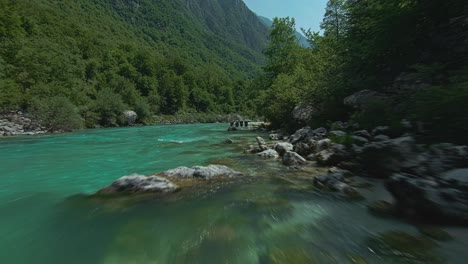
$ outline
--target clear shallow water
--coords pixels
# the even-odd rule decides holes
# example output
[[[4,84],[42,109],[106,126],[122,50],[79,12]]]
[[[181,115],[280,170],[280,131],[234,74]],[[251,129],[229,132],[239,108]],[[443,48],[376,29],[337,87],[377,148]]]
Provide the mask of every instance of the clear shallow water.
[[[296,172],[288,170],[276,163],[241,154],[245,143],[255,141],[253,132],[231,134],[225,132],[226,125],[186,125],[90,130],[68,134],[0,139],[0,263],[249,263],[352,263],[364,259],[369,263],[424,263],[409,256],[387,256],[372,251],[368,239],[383,231],[396,230],[418,235],[416,227],[399,221],[374,217],[367,212],[365,204],[386,195],[378,183],[372,191],[361,190],[369,198],[365,201],[351,202],[318,192],[311,185],[310,177],[317,172],[313,168],[308,172]],[[122,176],[134,173],[149,174],[180,166],[205,165],[210,163],[226,164],[245,173],[250,180],[215,190],[203,190],[182,194],[166,199],[152,199],[138,202],[123,200],[99,200],[87,198],[76,194],[91,194]],[[466,229],[448,228],[454,239],[447,242],[439,242],[431,251],[438,263],[465,263],[468,237]],[[222,142],[229,137],[237,144],[227,145]]]

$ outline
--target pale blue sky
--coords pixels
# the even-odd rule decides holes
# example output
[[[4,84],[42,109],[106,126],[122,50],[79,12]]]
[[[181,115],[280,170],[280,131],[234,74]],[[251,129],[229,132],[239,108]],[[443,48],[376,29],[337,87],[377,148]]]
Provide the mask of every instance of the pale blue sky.
[[[301,27],[307,29],[311,29],[314,31],[320,31],[320,24],[323,18],[327,1],[328,0],[244,0],[244,1],[250,9],[259,15],[272,19],[274,17],[285,17],[287,16],[295,18],[298,31],[299,31]]]

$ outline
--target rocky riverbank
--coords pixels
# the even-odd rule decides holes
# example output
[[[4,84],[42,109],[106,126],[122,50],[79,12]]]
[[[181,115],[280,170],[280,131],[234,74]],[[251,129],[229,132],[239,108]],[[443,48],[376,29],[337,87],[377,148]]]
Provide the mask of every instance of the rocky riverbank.
[[[29,115],[20,111],[9,111],[0,113],[0,137],[5,136],[31,135],[43,134],[47,133],[47,129],[40,124],[40,123],[35,120]]]
[[[427,145],[419,143],[416,136],[407,131],[401,131],[397,133],[389,127],[377,127],[371,131],[360,130],[343,122],[335,122],[330,129],[305,127],[296,131],[292,136],[279,132],[270,134],[268,142],[260,136],[256,138],[257,144],[251,146],[244,152],[268,158],[277,159],[286,166],[298,168],[307,164],[330,167],[329,172],[323,175],[315,176],[312,181],[317,188],[334,191],[343,196],[353,198],[360,197],[355,179],[361,177],[380,179],[384,180],[386,189],[391,193],[394,199],[393,203],[383,202],[369,206],[372,211],[395,216],[402,216],[414,219],[440,223],[447,223],[468,224],[468,147],[455,145],[447,143]]]

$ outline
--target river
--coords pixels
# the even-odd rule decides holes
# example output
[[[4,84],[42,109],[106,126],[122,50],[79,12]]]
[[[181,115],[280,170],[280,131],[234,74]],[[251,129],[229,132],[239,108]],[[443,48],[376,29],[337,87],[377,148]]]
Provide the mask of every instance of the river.
[[[256,134],[252,132],[227,133],[225,124],[208,124],[202,125],[151,126],[141,127],[87,130],[64,134],[0,139],[0,263],[42,263],[46,264],[65,263],[136,263],[410,263],[464,263],[468,256],[468,232],[466,228],[443,228],[454,237],[448,241],[423,240],[415,226],[398,220],[375,217],[368,212],[366,206],[371,201],[389,197],[380,182],[371,182],[373,187],[361,190],[367,200],[351,201],[314,189],[310,179],[321,170],[312,168],[303,173],[288,169],[274,161],[268,161],[241,153],[247,142],[253,142]],[[120,199],[102,201],[86,197],[118,178],[132,173],[149,174],[181,166],[206,165],[211,163],[227,165],[244,173],[248,180],[216,190],[201,190],[169,199],[163,198],[135,201]],[[413,238],[416,250],[387,248],[379,243],[384,239],[378,235],[389,231],[405,232]],[[235,144],[225,144],[224,139],[232,138]]]

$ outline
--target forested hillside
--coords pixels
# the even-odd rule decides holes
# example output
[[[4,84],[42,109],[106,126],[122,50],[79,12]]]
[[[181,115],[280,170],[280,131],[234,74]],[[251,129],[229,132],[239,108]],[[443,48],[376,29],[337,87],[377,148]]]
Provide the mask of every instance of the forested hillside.
[[[271,36],[272,41],[266,51],[267,61],[263,74],[257,77],[256,84],[264,114],[278,126],[285,126],[293,129],[300,124],[293,122],[293,109],[298,106],[306,111],[307,123],[313,126],[322,125],[328,121],[349,120],[367,129],[380,125],[388,125],[397,129],[403,119],[418,125],[418,130],[429,140],[447,141],[467,143],[468,123],[468,49],[468,2],[464,0],[435,0],[431,1],[415,0],[329,0],[322,26],[324,34],[305,32],[312,47],[307,49],[298,46],[294,38],[294,20],[289,18],[275,19]],[[350,98],[344,103],[345,98],[359,91],[363,92]]]
[[[62,1],[42,0],[0,0],[0,109],[7,110],[21,109],[37,112],[69,111],[69,123],[78,128],[85,121],[86,126],[102,125],[106,126],[118,124],[123,110],[127,109],[137,111],[140,122],[145,122],[154,114],[173,114],[183,112],[214,112],[218,113],[243,112],[249,109],[245,81],[255,75],[264,60],[263,51],[267,43],[268,30],[241,0],[66,0]]]

